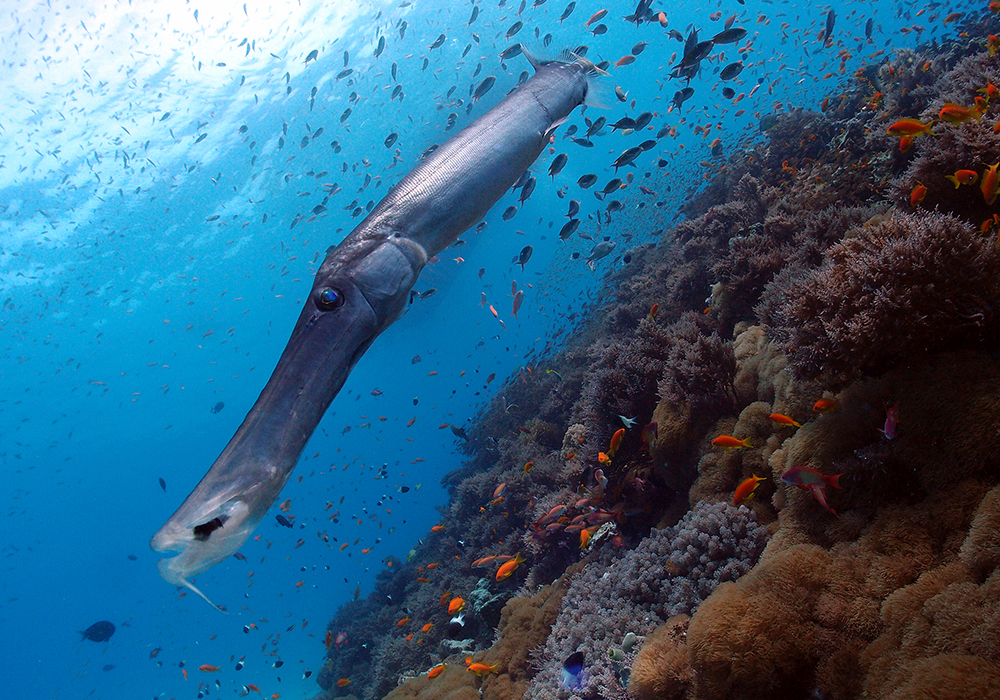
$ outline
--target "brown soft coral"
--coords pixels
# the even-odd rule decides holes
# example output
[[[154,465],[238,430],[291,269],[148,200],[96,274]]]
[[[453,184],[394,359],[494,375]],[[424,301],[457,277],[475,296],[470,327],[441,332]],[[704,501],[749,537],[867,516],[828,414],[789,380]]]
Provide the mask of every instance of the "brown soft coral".
[[[796,373],[809,377],[824,375],[829,381],[843,384],[861,374],[878,374],[907,358],[944,350],[979,346],[1000,341],[1000,323],[996,312],[1000,305],[1000,254],[993,242],[954,217],[923,212],[913,215],[897,213],[878,224],[857,231],[854,236],[831,248],[823,265],[794,281],[773,282],[765,296],[779,296],[780,304],[761,303],[760,310],[768,309],[771,333],[782,342]]]
[[[638,700],[680,700],[686,696],[692,677],[686,639],[687,630],[690,619],[687,615],[679,615],[669,619],[646,637],[642,647],[632,664],[628,690]]]

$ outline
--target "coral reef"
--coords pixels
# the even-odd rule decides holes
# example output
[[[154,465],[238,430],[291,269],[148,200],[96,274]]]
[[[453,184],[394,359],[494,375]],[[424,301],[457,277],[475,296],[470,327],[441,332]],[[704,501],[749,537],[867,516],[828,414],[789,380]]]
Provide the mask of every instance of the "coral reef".
[[[771,289],[786,301],[766,322],[774,336],[784,341],[784,349],[795,369],[804,376],[823,375],[829,382],[842,384],[861,375],[874,375],[893,367],[904,358],[951,348],[987,346],[1000,340],[1000,325],[995,311],[1000,305],[1000,257],[994,243],[954,217],[922,211],[916,214],[895,213],[876,225],[860,230],[828,251],[824,264],[782,289]]]
[[[726,504],[698,504],[676,526],[654,531],[634,548],[624,553],[606,550],[574,579],[562,603],[562,609],[552,628],[552,633],[539,656],[539,669],[525,698],[529,700],[568,698],[572,694],[582,698],[621,696],[626,684],[608,653],[629,632],[642,636],[675,615],[690,613],[719,583],[734,580],[750,569],[766,542],[767,530],[755,522],[749,509],[738,509]],[[569,655],[579,650],[584,654],[587,675],[574,694],[560,683],[562,664]]]
[[[1000,84],[1000,70],[978,37],[922,51],[902,51],[860,71],[818,111],[790,109],[761,118],[762,140],[739,151],[683,209],[687,218],[655,242],[631,249],[591,307],[569,319],[577,325],[508,378],[466,428],[465,465],[444,478],[451,500],[441,512],[445,530],[427,536],[411,560],[380,574],[372,595],[344,606],[330,625],[349,640],[330,648],[320,685],[346,675],[363,700],[382,698],[623,698],[808,698],[997,697],[1000,686],[1000,545],[1000,434],[995,427],[1000,380],[997,360],[1000,256],[994,239],[1000,218],[977,187],[955,187],[944,175],[1000,161],[996,99],[983,118],[936,126],[906,150],[885,130],[899,118],[934,118],[946,101],[969,104],[987,83]],[[793,466],[840,475],[840,489],[826,488],[826,511],[811,492],[781,481]],[[456,639],[447,637],[443,591],[466,597],[467,629]],[[477,558],[524,556],[512,578],[497,582],[491,565],[473,567]],[[579,650],[586,661],[579,688],[561,685],[562,663]],[[731,506],[736,485],[750,476],[765,477],[752,502]],[[724,451],[711,444],[721,433],[749,439],[751,448]],[[466,655],[498,668],[480,679],[464,669]],[[984,28],[971,12],[962,25],[981,38]],[[620,447],[605,460],[613,434],[624,426]],[[917,181],[928,187],[922,203],[909,199]],[[449,667],[434,680],[425,671],[444,659]],[[425,620],[437,623],[426,634],[407,639]],[[787,415],[802,426],[776,423],[771,414]],[[405,606],[413,629],[396,627]]]

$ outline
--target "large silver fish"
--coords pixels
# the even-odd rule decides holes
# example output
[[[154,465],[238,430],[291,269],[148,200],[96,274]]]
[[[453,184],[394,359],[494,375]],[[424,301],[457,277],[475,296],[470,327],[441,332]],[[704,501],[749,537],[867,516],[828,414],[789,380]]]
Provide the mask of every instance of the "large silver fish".
[[[272,376],[234,436],[197,486],[151,540],[150,547],[157,552],[180,551],[179,555],[159,561],[160,575],[170,583],[186,586],[211,603],[189,580],[237,551],[262,519],[288,479],[308,439],[359,359],[379,334],[400,316],[424,264],[480,219],[536,159],[548,143],[550,135],[588,95],[590,76],[599,71],[588,60],[570,55],[560,60],[544,62],[528,57],[537,73],[500,103],[433,152],[399,182],[374,209],[339,245],[330,249],[315,278],[312,289]]]

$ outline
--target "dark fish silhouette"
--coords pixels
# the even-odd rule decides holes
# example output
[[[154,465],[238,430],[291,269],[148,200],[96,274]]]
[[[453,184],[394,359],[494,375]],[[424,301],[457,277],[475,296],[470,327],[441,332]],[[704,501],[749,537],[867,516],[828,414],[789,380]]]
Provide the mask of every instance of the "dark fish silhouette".
[[[158,481],[161,488],[165,493],[166,490],[166,485],[165,481],[161,476]]]
[[[213,414],[217,414],[222,411],[225,405],[224,402],[219,401],[210,410]]]
[[[428,49],[431,50],[438,48],[443,45],[446,39],[446,35],[442,33],[431,45],[429,45]]]
[[[721,32],[715,35],[711,41],[717,44],[725,44],[738,42],[747,35],[747,30],[740,27],[732,27]]]
[[[533,251],[533,247],[529,245],[523,248],[520,252],[515,262],[520,265],[523,271],[527,262],[529,261],[532,255]]]
[[[736,77],[742,72],[744,65],[742,62],[738,61],[724,67],[720,73],[720,78],[723,80],[729,80]]]
[[[107,642],[116,631],[114,624],[106,620],[97,622],[93,624],[85,630],[79,632],[82,636],[81,641],[85,639],[97,642]]]
[[[293,528],[293,524],[284,516],[281,514],[276,514],[276,519],[279,524],[285,527],[289,528]]]

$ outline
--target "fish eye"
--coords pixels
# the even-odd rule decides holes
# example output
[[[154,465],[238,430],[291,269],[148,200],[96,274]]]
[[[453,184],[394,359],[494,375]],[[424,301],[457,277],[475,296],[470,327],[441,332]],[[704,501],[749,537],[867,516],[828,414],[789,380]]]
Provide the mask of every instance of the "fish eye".
[[[340,291],[331,287],[326,287],[317,294],[316,301],[317,306],[322,310],[328,311],[337,308],[343,304],[344,298]]]

